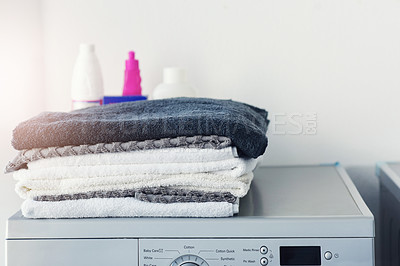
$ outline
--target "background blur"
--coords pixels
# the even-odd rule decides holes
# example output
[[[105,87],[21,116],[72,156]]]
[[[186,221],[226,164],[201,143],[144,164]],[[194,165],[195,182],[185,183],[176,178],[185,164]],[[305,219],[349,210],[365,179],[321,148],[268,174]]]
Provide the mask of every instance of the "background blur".
[[[378,161],[399,160],[400,134],[399,109],[400,84],[400,0],[304,0],[300,1],[278,0],[241,1],[237,0],[134,0],[0,0],[0,43],[1,143],[0,164],[3,168],[16,154],[10,144],[12,129],[20,122],[43,111],[68,111],[70,107],[70,85],[73,67],[80,42],[94,43],[102,70],[106,95],[118,95],[122,94],[124,62],[130,49],[135,51],[140,64],[144,93],[149,95],[162,78],[162,67],[177,66],[186,68],[191,83],[197,87],[199,96],[231,99],[249,103],[269,110],[272,123],[269,130],[270,145],[264,163],[273,165],[325,163],[339,161],[346,166],[372,166]],[[21,201],[14,192],[12,176],[0,174],[0,265],[3,265],[5,220],[18,209]]]

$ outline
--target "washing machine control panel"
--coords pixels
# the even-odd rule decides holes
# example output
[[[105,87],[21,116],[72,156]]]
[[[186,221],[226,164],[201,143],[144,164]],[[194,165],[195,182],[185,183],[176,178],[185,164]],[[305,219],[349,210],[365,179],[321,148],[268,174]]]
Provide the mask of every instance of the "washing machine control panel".
[[[163,265],[174,266],[198,266],[227,265],[268,265],[275,260],[275,251],[261,242],[244,239],[165,239],[139,239],[140,266],[159,266]]]
[[[241,239],[237,238],[229,239],[213,239],[139,239],[139,265],[144,266],[234,266],[238,265],[247,266],[260,266],[301,265],[328,265],[332,266],[339,265],[348,265],[359,266],[372,265],[373,258],[371,250],[373,250],[373,239],[369,238],[361,239],[363,238],[347,239],[343,238],[307,239],[295,238],[297,239]],[[357,246],[357,250],[353,249]]]

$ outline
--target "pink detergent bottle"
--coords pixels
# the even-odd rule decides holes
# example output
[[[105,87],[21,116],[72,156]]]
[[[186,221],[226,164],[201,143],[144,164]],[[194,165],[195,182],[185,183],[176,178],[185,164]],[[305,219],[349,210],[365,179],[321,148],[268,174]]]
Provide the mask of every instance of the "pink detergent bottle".
[[[140,73],[139,64],[138,60],[135,59],[135,54],[132,50],[129,53],[129,59],[125,61],[126,65],[125,74],[124,86],[123,91],[123,96],[129,96],[142,95],[141,80]]]

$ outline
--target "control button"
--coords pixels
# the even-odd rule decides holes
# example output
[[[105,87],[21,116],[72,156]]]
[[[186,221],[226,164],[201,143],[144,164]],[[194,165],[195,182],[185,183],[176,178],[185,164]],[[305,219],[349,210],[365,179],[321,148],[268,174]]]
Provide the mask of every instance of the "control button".
[[[268,265],[268,259],[264,257],[262,259],[261,257],[260,264],[264,266],[264,265]]]
[[[332,253],[329,251],[328,251],[324,253],[324,256],[326,260],[330,260],[332,257]]]
[[[170,265],[171,266],[178,266],[176,265],[185,266],[198,266],[200,265],[205,266],[209,266],[209,265],[205,260],[200,257],[196,255],[188,254],[184,255],[183,255],[175,259]]]
[[[262,246],[260,249],[260,253],[262,254],[266,254],[268,252],[268,248],[266,246]]]

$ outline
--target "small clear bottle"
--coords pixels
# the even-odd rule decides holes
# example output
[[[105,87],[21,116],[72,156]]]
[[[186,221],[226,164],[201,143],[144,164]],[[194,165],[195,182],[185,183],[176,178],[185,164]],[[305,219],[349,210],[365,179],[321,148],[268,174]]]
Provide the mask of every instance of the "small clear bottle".
[[[174,67],[172,68],[164,68],[163,75],[163,83],[159,84],[154,90],[152,96],[153,99],[160,99],[178,97],[196,97],[196,92],[193,86],[188,83],[187,80],[186,73],[185,69],[181,68]]]

